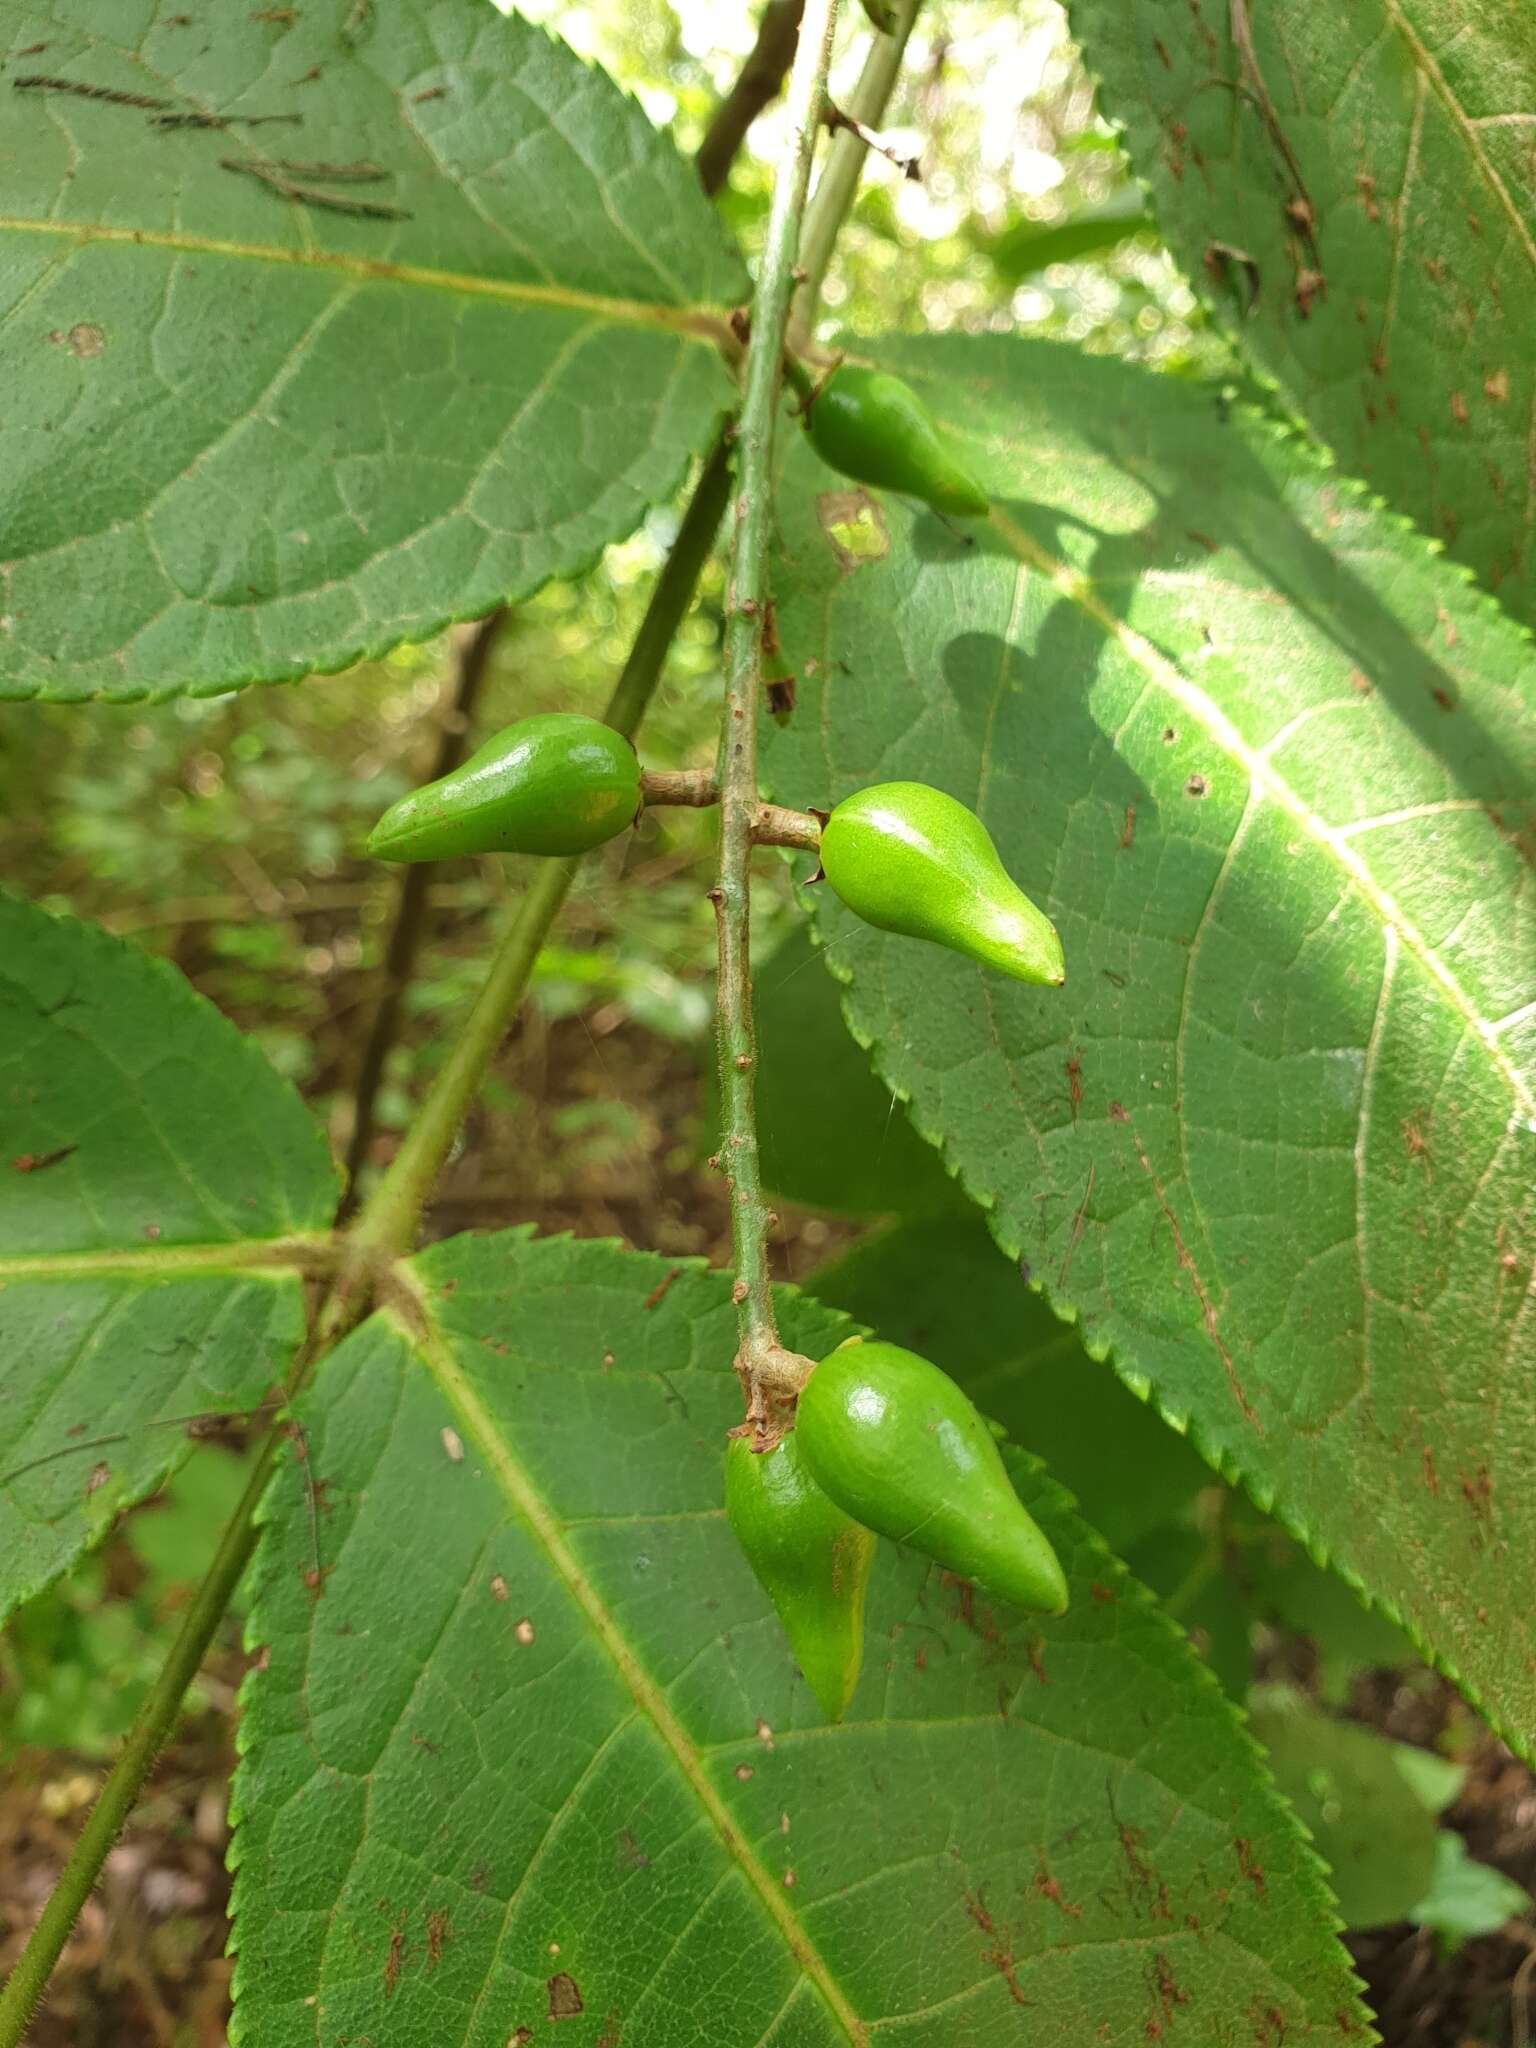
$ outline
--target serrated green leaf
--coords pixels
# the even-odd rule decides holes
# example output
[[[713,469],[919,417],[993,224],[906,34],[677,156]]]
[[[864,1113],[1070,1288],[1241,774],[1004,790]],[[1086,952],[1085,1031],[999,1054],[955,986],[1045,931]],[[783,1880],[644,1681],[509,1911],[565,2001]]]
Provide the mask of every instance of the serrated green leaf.
[[[258,1405],[286,1366],[303,1326],[300,1269],[335,1207],[337,1180],[322,1136],[293,1092],[238,1033],[170,968],[89,927],[0,896],[0,1615],[45,1585],[110,1526],[119,1509],[153,1491],[187,1453],[185,1433],[165,1420]]]
[[[887,542],[856,565],[820,524],[848,518],[849,496],[796,439],[781,491],[780,635],[803,678],[794,725],[765,739],[776,795],[825,808],[862,783],[912,775],[978,806],[1012,872],[1057,921],[1069,969],[1060,993],[1008,985],[953,955],[864,928],[820,891],[816,915],[878,1069],[991,1213],[998,1239],[1080,1314],[1084,1338],[1190,1425],[1198,1444],[1390,1608],[1518,1744],[1536,1730],[1536,1647],[1526,1565],[1536,1546],[1529,1185],[1536,1152],[1536,1007],[1530,1000],[1534,660],[1528,638],[1410,531],[1289,438],[1209,390],[1049,345],[976,338],[893,344],[881,358],[919,385],[995,498],[992,523],[963,536],[888,499],[870,509]]]
[[[415,1261],[416,1300],[363,1326],[323,1367],[305,1408],[312,1471],[322,1479],[323,1592],[313,1597],[301,1473],[279,1473],[258,1558],[253,1637],[265,1652],[246,1690],[236,1794],[235,2040],[268,2048],[370,2035],[397,2048],[506,2048],[563,2021],[562,2043],[798,2048],[890,2038],[934,2048],[1040,2041],[1145,2044],[1153,2024],[1214,2048],[1245,2011],[1293,2045],[1367,2036],[1316,1867],[1233,1716],[1177,1635],[1048,1484],[1020,1461],[1017,1480],[1070,1568],[1074,1606],[1056,1622],[991,1608],[889,1545],[875,1567],[866,1672],[842,1727],[822,1724],[720,1509],[723,1432],[740,1414],[726,1278],[664,1263],[604,1245],[506,1235],[449,1241]],[[845,1324],[793,1297],[784,1303],[788,1341],[822,1352]]]
[[[1101,75],[1104,111],[1125,124],[1125,144],[1154,197],[1160,228],[1194,284],[1212,301],[1237,339],[1353,473],[1364,477],[1478,573],[1520,617],[1535,617],[1530,542],[1535,486],[1527,451],[1536,409],[1536,236],[1532,223],[1531,110],[1536,101],[1536,16],[1526,7],[1469,7],[1456,0],[1362,0],[1348,8],[1287,0],[1177,10],[1143,0],[1072,0],[1069,11],[1089,64]]]
[[[807,1292],[856,1318],[877,1335],[928,1357],[959,1381],[984,1413],[1001,1423],[1015,1443],[1040,1458],[1114,1550],[1123,1551],[1181,1508],[1211,1474],[1192,1448],[1107,1368],[1085,1352],[1074,1328],[1063,1324],[994,1243],[978,1214],[895,1227],[867,1240],[805,1280]]]
[[[333,669],[579,570],[673,490],[730,394],[715,342],[717,309],[741,294],[742,274],[688,166],[607,78],[541,31],[476,0],[326,0],[302,7],[141,16],[103,0],[3,1],[6,148],[0,154],[0,477],[0,694],[57,698],[155,698]]]

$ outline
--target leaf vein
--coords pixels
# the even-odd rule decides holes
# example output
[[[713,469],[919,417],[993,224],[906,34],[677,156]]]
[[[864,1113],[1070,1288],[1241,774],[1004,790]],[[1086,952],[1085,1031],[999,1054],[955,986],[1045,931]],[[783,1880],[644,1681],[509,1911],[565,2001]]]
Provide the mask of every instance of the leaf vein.
[[[1324,820],[1243,735],[1224,709],[1155,645],[1104,605],[1089,580],[1052,554],[998,508],[993,510],[993,524],[1015,550],[1057,589],[1065,593],[1117,643],[1129,661],[1151,677],[1186,714],[1198,720],[1213,741],[1257,786],[1260,794],[1281,809],[1343,871],[1380,924],[1394,927],[1402,944],[1439,988],[1442,999],[1483,1045],[1520,1114],[1536,1116],[1536,1092],[1500,1046],[1490,1026],[1437,949],[1422,934],[1341,831]]]
[[[20,217],[0,217],[0,232],[64,238],[83,248],[98,242],[330,272],[357,284],[397,284],[487,299],[510,305],[539,305],[624,325],[658,326],[675,330],[700,343],[722,344],[727,338],[722,317],[712,308],[695,305],[679,306],[610,297],[568,286],[550,286],[354,255],[320,248],[298,249],[171,231],[117,227],[99,223],[60,222]]]
[[[778,1882],[762,1865],[703,1766],[703,1755],[682,1726],[569,1547],[563,1524],[515,1457],[460,1364],[418,1286],[401,1271],[401,1282],[410,1287],[421,1330],[403,1332],[423,1357],[436,1384],[478,1448],[494,1481],[545,1553],[553,1570],[609,1655],[638,1710],[647,1717],[720,1838],[723,1847],[743,1873],[804,1974],[813,1980],[854,2048],[867,2043],[867,2029],[791,1909]]]

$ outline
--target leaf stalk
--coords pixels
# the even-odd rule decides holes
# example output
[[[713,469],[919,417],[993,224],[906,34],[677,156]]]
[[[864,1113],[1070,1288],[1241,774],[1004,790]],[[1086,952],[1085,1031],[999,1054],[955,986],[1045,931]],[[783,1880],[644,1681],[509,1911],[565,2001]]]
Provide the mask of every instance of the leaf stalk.
[[[457,1134],[460,1122],[525,993],[535,960],[576,873],[577,859],[545,862],[505,932],[480,996],[395,1160],[339,1244],[341,1257],[316,1308],[311,1337],[300,1351],[283,1394],[285,1405],[299,1394],[312,1369],[369,1311],[393,1259],[411,1249],[424,1201]],[[173,1643],[18,1962],[0,1991],[0,2048],[17,2048],[79,1913],[164,1744],[258,1538],[257,1514],[284,1434],[281,1424],[260,1443],[251,1477]],[[730,482],[729,437],[722,433],[702,472],[605,715],[610,723],[631,736],[642,718],[721,521]]]

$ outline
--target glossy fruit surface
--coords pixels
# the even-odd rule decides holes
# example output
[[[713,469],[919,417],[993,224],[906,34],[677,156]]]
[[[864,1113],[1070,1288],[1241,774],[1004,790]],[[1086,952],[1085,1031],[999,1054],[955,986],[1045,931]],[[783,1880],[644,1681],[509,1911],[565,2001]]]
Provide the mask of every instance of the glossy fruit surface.
[[[862,1660],[865,1590],[875,1545],[875,1536],[843,1512],[809,1476],[792,1432],[773,1449],[759,1455],[743,1437],[728,1440],[726,1460],[726,1503],[729,1522],[758,1580],[771,1599],[808,1685],[829,1721],[840,1721],[855,1688]]]
[[[984,825],[974,812],[945,793],[920,783],[898,782],[871,786],[835,806],[821,835],[820,856],[825,877],[837,896],[866,921],[879,928],[941,944],[1025,982],[1058,986],[1066,979],[1060,939],[1051,921],[1011,880]]]
[[[922,1552],[958,1575],[1019,1606],[1054,1614],[1065,1610],[1069,1595],[1063,1571],[1049,1542],[1015,1494],[990,1428],[958,1385],[932,1363],[901,1347],[875,1341],[844,1346],[818,1365],[799,1397],[794,1437],[809,1473],[840,1507],[866,1526]]]
[[[806,416],[807,432],[820,457],[831,467],[851,478],[918,499],[952,516],[981,517],[990,508],[987,496],[943,441],[933,417],[908,384],[887,372],[845,364],[835,369],[814,396]]]
[[[640,805],[640,766],[632,744],[616,730],[581,714],[552,713],[532,716],[499,731],[452,773],[401,798],[375,826],[366,848],[374,857],[413,862],[486,851],[565,856],[580,854],[619,834],[632,822]]]

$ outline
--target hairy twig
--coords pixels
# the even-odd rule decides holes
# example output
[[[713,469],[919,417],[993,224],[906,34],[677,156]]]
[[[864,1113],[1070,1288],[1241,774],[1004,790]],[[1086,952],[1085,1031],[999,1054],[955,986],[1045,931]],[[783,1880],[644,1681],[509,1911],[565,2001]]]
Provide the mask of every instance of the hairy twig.
[[[737,1366],[747,1399],[748,1420],[760,1431],[770,1427],[774,1404],[792,1398],[810,1368],[779,1343],[768,1269],[768,1216],[761,1189],[754,1097],[755,1052],[750,990],[749,869],[760,800],[757,779],[757,725],[762,676],[762,632],[768,610],[767,559],[773,512],[772,455],[784,338],[811,157],[822,108],[837,0],[807,0],[789,91],[789,138],[777,172],[747,351],[727,629],[727,681],[717,773],[721,796],[720,862],[714,890],[719,948],[717,999],[722,1138],[719,1157],[730,1187],[739,1343]]]
[[[430,885],[439,871],[438,863],[420,862],[407,865],[400,883],[373,1021],[364,1047],[353,1092],[354,1118],[345,1161],[347,1183],[337,1221],[343,1221],[355,1210],[360,1196],[359,1180],[374,1133],[376,1098],[387,1061],[397,1039],[405,991],[409,987],[425,930]],[[507,617],[506,608],[498,607],[465,633],[458,642],[453,693],[442,719],[436,753],[427,779],[435,781],[451,772],[462,760],[479,691],[489,669],[491,653]]]
[[[334,1347],[368,1310],[381,1268],[411,1245],[423,1202],[449,1151],[468,1106],[525,992],[535,960],[575,877],[576,860],[549,860],[522,901],[499,946],[484,988],[391,1166],[343,1239],[347,1254],[328,1281],[284,1390],[284,1404],[297,1397],[318,1359]],[[0,1992],[0,2048],[17,2048],[75,1921],[175,1722],[181,1705],[257,1542],[257,1513],[284,1437],[278,1427],[259,1444],[248,1485],[185,1615],[170,1653],[145,1700],[24,1951]],[[634,736],[719,527],[731,483],[729,433],[722,434],[706,463],[604,716],[616,729]],[[800,7],[773,0],[759,37],[756,79],[739,83],[707,136],[699,174],[707,192],[717,189],[752,118],[778,88],[784,64],[769,77],[772,34],[792,41]],[[385,969],[389,988],[409,977],[395,950],[400,918]],[[418,928],[430,870],[414,869],[420,877],[409,922]],[[380,1070],[394,1026],[375,1026]],[[481,670],[493,635],[489,620],[476,639]],[[366,1116],[360,1108],[354,1158],[366,1150]],[[781,333],[789,279],[786,266],[776,330]],[[438,773],[451,769],[446,731]],[[837,0],[821,0],[819,12],[829,16]],[[467,710],[461,669],[459,710]],[[771,424],[772,391],[764,415]]]
[[[877,129],[889,101],[921,0],[894,0],[892,31],[874,36],[862,73],[843,107],[845,128],[835,136],[806,215],[799,256],[801,278],[795,293],[790,342],[797,350],[805,345],[814,327],[821,291],[837,236],[851,207],[868,149],[857,129]]]
[[[379,1007],[359,1071],[353,1127],[346,1160],[347,1184],[338,1221],[346,1219],[358,1204],[357,1182],[374,1129],[373,1107],[387,1057],[397,1034],[404,992],[408,986],[422,934],[427,896],[437,865],[423,862],[407,868],[386,957]],[[761,22],[757,41],[732,89],[716,111],[694,161],[704,190],[711,195],[722,186],[751,122],[779,90],[792,56],[804,0],[770,0]],[[451,771],[462,754],[462,733],[504,613],[499,610],[484,621],[464,647],[453,713],[445,726],[432,781]],[[543,916],[545,933],[569,890],[571,874],[561,862],[543,872],[525,904],[533,923]],[[714,803],[717,794],[705,798],[646,793],[646,803]],[[537,953],[537,945],[524,964],[524,985]],[[646,777],[648,783],[663,783],[660,774]]]
[[[696,155],[695,164],[704,191],[712,196],[725,185],[730,167],[753,121],[779,92],[793,55],[805,0],[768,0],[761,18],[757,40],[733,86],[717,108]]]

